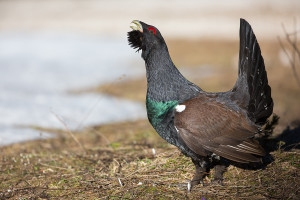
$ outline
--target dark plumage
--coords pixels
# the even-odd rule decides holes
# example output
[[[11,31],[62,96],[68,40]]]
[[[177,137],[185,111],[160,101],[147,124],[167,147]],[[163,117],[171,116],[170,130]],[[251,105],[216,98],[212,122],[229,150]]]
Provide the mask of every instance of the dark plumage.
[[[268,83],[267,75],[260,49],[255,36],[251,27],[244,19],[240,19],[240,46],[238,79],[234,87],[230,91],[219,93],[208,93],[186,79],[177,69],[170,58],[167,46],[162,36],[157,28],[139,21],[132,21],[137,26],[132,26],[133,30],[128,33],[128,40],[131,47],[142,51],[142,57],[145,61],[146,65],[147,81],[147,93],[146,102],[148,118],[150,122],[159,135],[168,142],[176,146],[186,155],[190,157],[195,165],[196,169],[195,175],[192,181],[192,186],[201,182],[205,174],[210,168],[215,167],[215,174],[214,179],[219,182],[222,182],[224,172],[229,163],[253,163],[261,161],[261,157],[265,155],[265,151],[256,140],[254,136],[261,131],[261,127],[266,124],[267,120],[273,111],[273,101],[271,97],[271,89]]]

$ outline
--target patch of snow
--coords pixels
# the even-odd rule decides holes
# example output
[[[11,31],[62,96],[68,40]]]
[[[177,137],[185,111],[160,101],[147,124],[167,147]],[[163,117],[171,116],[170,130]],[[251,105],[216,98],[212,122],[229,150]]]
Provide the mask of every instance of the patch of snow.
[[[111,97],[106,95],[90,94],[75,95],[66,93],[68,91],[114,81],[123,76],[132,77],[139,76],[145,73],[144,64],[139,54],[135,54],[133,50],[127,45],[127,40],[109,38],[87,37],[72,35],[23,34],[6,33],[2,32],[0,36],[0,112],[2,116],[0,120],[0,145],[9,144],[35,138],[49,137],[49,133],[41,136],[39,132],[31,129],[18,127],[34,125],[52,128],[65,128],[52,112],[62,117],[70,129],[76,129],[84,126],[123,120],[132,120],[146,116],[143,104]]]

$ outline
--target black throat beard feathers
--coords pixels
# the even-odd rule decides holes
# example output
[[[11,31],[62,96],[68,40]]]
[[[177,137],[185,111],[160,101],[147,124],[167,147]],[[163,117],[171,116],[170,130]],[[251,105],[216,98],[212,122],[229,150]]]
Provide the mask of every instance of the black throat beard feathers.
[[[143,35],[140,31],[136,30],[135,30],[128,32],[128,40],[129,44],[133,49],[137,49],[137,52],[142,49],[142,43]]]

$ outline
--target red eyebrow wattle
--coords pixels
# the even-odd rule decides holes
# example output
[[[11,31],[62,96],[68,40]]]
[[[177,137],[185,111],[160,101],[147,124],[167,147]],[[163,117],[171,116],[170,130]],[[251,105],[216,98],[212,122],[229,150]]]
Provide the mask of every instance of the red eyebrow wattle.
[[[148,29],[149,31],[153,31],[156,36],[156,29],[153,27],[149,27]]]

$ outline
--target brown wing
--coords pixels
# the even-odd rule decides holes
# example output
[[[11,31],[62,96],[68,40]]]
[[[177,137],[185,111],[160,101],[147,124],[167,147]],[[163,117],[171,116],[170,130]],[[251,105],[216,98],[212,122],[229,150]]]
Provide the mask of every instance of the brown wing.
[[[180,136],[189,148],[200,155],[206,156],[205,152],[209,151],[223,157],[234,161],[243,163],[254,162],[259,162],[260,159],[253,155],[258,155],[263,156],[265,153],[262,147],[254,139],[250,139],[257,133],[258,129],[255,125],[251,124],[242,113],[232,110],[224,104],[218,102],[213,98],[206,96],[200,96],[181,103],[186,106],[184,111],[175,113],[175,124]]]

